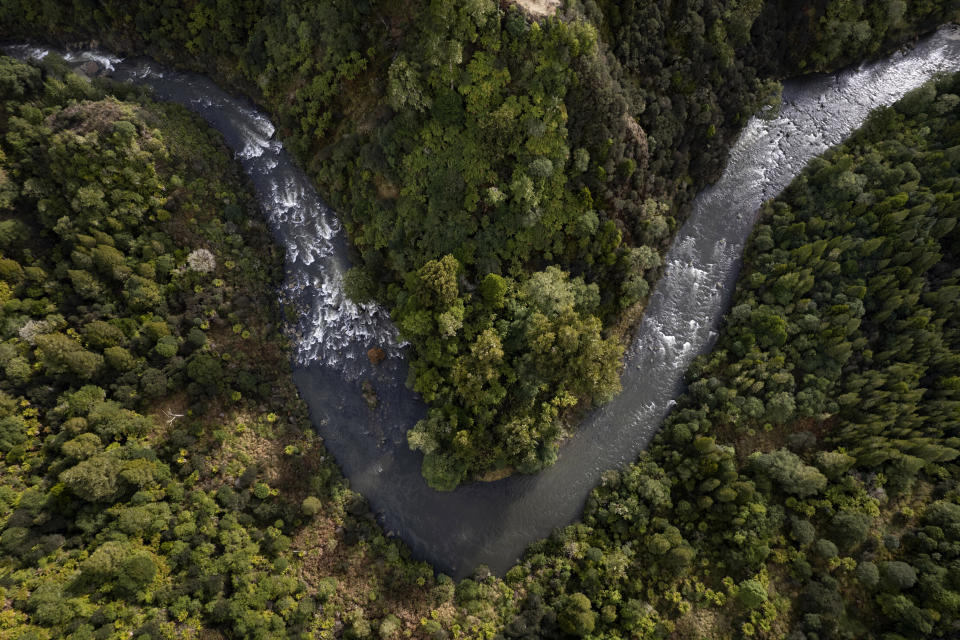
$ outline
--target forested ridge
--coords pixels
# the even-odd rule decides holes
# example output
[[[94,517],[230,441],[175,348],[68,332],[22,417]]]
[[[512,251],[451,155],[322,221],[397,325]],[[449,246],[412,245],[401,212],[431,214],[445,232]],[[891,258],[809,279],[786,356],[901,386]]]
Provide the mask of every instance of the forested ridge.
[[[779,100],[778,77],[809,69],[827,70],[878,52],[957,16],[957,3],[816,1],[802,6],[777,2],[567,3],[558,16],[533,22],[514,5],[488,2],[278,2],[161,2],[135,7],[119,2],[7,2],[0,12],[4,32],[68,40],[95,38],[119,52],[133,51],[205,70],[248,91],[277,116],[283,136],[342,215],[360,260],[346,280],[352,297],[385,302],[404,338],[412,343],[410,384],[430,406],[430,414],[410,432],[410,445],[424,452],[424,476],[442,490],[499,469],[534,472],[552,461],[580,411],[617,393],[622,334],[639,311],[660,269],[661,255],[694,193],[718,175],[728,146],[750,114]]]

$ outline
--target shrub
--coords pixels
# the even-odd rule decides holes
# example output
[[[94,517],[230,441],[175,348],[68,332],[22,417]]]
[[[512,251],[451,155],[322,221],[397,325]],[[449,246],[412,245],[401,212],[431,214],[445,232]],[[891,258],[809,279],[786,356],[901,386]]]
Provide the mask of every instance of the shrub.
[[[767,601],[767,591],[765,586],[759,581],[754,579],[750,579],[743,582],[738,586],[737,593],[737,601],[745,608],[749,610],[755,609]]]
[[[317,497],[309,496],[302,501],[301,508],[301,512],[308,517],[313,517],[322,510],[322,502]]]

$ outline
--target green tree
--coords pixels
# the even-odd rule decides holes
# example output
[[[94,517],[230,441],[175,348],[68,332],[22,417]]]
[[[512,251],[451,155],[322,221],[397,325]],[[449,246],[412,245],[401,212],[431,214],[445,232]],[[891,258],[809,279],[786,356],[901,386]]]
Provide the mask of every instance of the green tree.
[[[564,597],[559,607],[557,618],[561,629],[568,634],[579,636],[586,636],[593,632],[596,625],[596,613],[592,610],[590,600],[582,593],[577,592]]]
[[[827,478],[815,468],[804,464],[800,458],[784,448],[770,453],[756,452],[750,456],[750,466],[759,478],[768,478],[774,481],[784,492],[803,497],[814,495],[823,490],[827,483]]]
[[[751,610],[756,609],[767,601],[767,591],[762,582],[754,579],[750,579],[740,583],[737,588],[737,602],[746,609]]]

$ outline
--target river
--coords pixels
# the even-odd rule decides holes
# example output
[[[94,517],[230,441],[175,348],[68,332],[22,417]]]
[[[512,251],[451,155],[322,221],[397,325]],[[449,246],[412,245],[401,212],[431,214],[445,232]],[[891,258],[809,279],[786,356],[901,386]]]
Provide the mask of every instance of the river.
[[[877,107],[890,104],[940,72],[960,70],[960,30],[948,25],[911,47],[882,60],[830,75],[810,76],[785,82],[782,108],[776,118],[751,118],[731,151],[721,180],[699,194],[666,257],[666,272],[653,291],[640,328],[626,354],[620,395],[591,414],[562,448],[556,465],[534,476],[515,476],[494,482],[468,484],[446,494],[431,490],[419,474],[421,455],[407,448],[405,433],[425,412],[421,401],[405,387],[404,349],[386,312],[374,305],[355,305],[344,297],[340,282],[348,264],[346,238],[337,219],[274,135],[274,126],[249,100],[228,94],[202,75],[172,71],[142,57],[122,59],[94,51],[68,53],[72,62],[95,61],[110,77],[151,87],[158,99],[176,102],[199,114],[223,135],[254,185],[261,206],[287,258],[283,299],[299,311],[294,379],[309,408],[314,424],[350,482],[351,488],[365,495],[386,532],[404,539],[415,555],[456,578],[469,574],[481,563],[500,574],[515,564],[528,544],[575,520],[603,471],[630,463],[645,448],[682,389],[684,371],[695,356],[710,350],[735,287],[742,251],[761,203],[781,192],[812,158],[842,141]],[[20,57],[40,57],[47,50],[26,46],[10,46],[6,51]],[[369,363],[365,352],[374,345],[385,349],[389,357],[377,367]],[[363,396],[363,381],[371,383],[380,402],[371,410]]]

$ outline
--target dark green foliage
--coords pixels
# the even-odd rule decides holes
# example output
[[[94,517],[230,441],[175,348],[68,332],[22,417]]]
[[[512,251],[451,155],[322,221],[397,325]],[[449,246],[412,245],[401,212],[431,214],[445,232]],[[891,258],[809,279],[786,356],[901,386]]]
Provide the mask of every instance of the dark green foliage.
[[[855,573],[857,579],[863,587],[869,590],[873,589],[879,584],[880,576],[878,567],[873,562],[867,561],[863,561],[858,564]]]
[[[813,467],[804,464],[800,458],[786,449],[781,449],[770,453],[762,453],[758,452],[751,455],[750,466],[762,478],[768,478],[774,481],[782,491],[804,498],[813,495],[823,490],[827,483],[826,477]]]
[[[831,541],[826,539],[819,539],[814,544],[812,548],[814,554],[825,560],[830,560],[837,557],[839,554],[837,545]]]
[[[37,90],[41,84],[41,75],[38,69],[19,63],[11,58],[3,57],[0,61],[0,93],[11,99],[23,98],[24,96]]]
[[[552,462],[563,433],[555,423],[581,397],[607,398],[619,387],[616,365],[620,347],[602,337],[600,322],[591,314],[597,305],[598,289],[553,267],[532,275],[525,287],[509,287],[498,275],[487,276],[484,297],[507,309],[498,312],[501,319],[478,334],[460,357],[440,345],[443,336],[460,334],[465,319],[457,281],[459,263],[451,255],[428,263],[417,272],[408,304],[396,312],[402,330],[432,345],[426,357],[412,364],[413,385],[426,399],[440,404],[407,435],[411,445],[425,451],[424,475],[438,489],[453,489],[462,479],[478,471],[474,459],[480,453],[486,467],[512,467],[529,472]],[[453,382],[453,391],[442,384],[446,380]]]
[[[569,634],[577,636],[586,636],[594,630],[596,614],[592,611],[590,600],[582,593],[573,593],[567,597],[561,606],[558,616],[558,621],[561,629]]]
[[[767,600],[767,594],[765,586],[760,582],[756,580],[748,580],[738,585],[737,594],[737,599],[740,604],[746,608],[751,610],[756,609]]]
[[[881,564],[879,568],[881,579],[881,585],[885,588],[892,591],[899,591],[908,589],[916,583],[917,575],[915,569],[905,562],[899,561],[889,561]]]
[[[956,19],[959,7],[955,1],[935,2],[913,1],[860,2],[844,0],[817,0],[802,5],[779,0],[765,3],[751,34],[756,45],[754,62],[760,69],[781,68],[796,72],[831,69],[876,56],[891,44],[908,39],[912,32],[926,30]],[[775,42],[782,43],[779,47],[770,46]]]
[[[273,108],[287,143],[304,160],[342,216],[363,263],[345,274],[346,291],[357,300],[376,298],[388,305],[404,337],[413,344],[410,383],[431,406],[431,415],[410,438],[425,453],[424,470],[435,486],[451,488],[461,481],[503,468],[532,472],[552,463],[576,413],[618,391],[616,371],[621,350],[605,331],[623,309],[643,300],[658,260],[636,260],[623,241],[624,219],[637,213],[623,204],[645,188],[646,136],[628,113],[628,98],[590,23],[572,9],[568,20],[548,19],[533,25],[518,9],[483,0],[460,4],[425,0],[401,7],[389,2],[337,3],[306,7],[282,0],[247,7],[219,2],[184,3],[167,0],[140,12],[118,1],[76,11],[69,21],[60,6],[4,5],[0,23],[13,31],[36,25],[93,33],[123,48],[134,42],[162,58],[198,62],[252,92]],[[123,282],[122,297],[135,312],[165,314],[158,259],[147,271],[125,261],[121,249],[88,234],[92,241],[76,252],[83,266],[72,270],[71,286],[78,296],[92,301]],[[551,315],[530,304],[525,294],[542,275],[591,287],[589,298]],[[423,270],[441,262],[456,264],[452,299],[437,300],[421,294]],[[216,368],[196,357],[185,368],[196,392],[216,392]],[[73,200],[93,210],[116,204],[111,191],[86,185]],[[664,209],[651,200],[648,236],[656,246],[669,234]],[[100,364],[82,353],[69,354],[72,363],[50,362],[54,368],[85,373]],[[516,400],[502,404],[503,389],[518,378],[526,384]],[[153,353],[171,359],[180,345],[158,337]],[[134,134],[125,124],[104,130],[120,144]],[[482,377],[464,375],[484,356]],[[128,363],[116,352],[109,370],[123,369]],[[560,357],[544,357],[559,347]]]
[[[745,636],[790,637],[787,628],[817,638],[881,637],[900,638],[952,637],[960,627],[960,496],[957,491],[960,414],[955,392],[960,336],[958,330],[956,202],[960,202],[960,163],[945,160],[960,141],[960,75],[929,84],[895,107],[877,112],[851,140],[813,163],[778,200],[767,204],[746,253],[746,267],[715,351],[690,367],[688,388],[648,451],[628,470],[608,474],[589,499],[582,522],[531,548],[523,566],[527,589],[540,589],[561,616],[571,593],[585,593],[596,613],[594,633],[623,637],[670,627],[678,638],[705,634],[691,620],[715,615]],[[670,613],[682,597],[693,614]],[[517,613],[517,625],[531,618],[532,608]],[[709,591],[726,593],[723,602],[702,595]]]
[[[865,514],[853,511],[842,511],[832,518],[830,527],[831,539],[841,548],[846,550],[854,548],[866,541],[870,533],[871,519]]]
[[[815,541],[816,529],[812,523],[807,520],[793,517],[791,523],[790,533],[791,537],[796,543],[799,548],[807,547]]]

